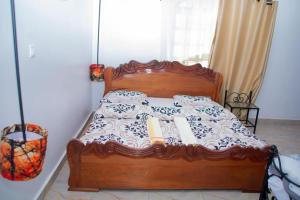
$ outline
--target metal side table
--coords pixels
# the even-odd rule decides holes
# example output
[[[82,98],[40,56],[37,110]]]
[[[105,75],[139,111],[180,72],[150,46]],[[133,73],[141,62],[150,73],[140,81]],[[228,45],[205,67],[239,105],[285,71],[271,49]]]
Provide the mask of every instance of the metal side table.
[[[259,113],[259,107],[252,103],[252,90],[249,95],[245,93],[240,93],[234,92],[228,93],[227,89],[225,92],[224,107],[224,108],[228,107],[232,113],[236,110],[238,111],[237,117],[238,117],[240,121],[242,121],[246,127],[251,127],[253,128],[253,132],[255,135],[256,130]],[[256,111],[256,116],[252,122],[249,118],[249,114],[252,110]],[[242,114],[242,110],[246,110],[246,115],[245,118]]]

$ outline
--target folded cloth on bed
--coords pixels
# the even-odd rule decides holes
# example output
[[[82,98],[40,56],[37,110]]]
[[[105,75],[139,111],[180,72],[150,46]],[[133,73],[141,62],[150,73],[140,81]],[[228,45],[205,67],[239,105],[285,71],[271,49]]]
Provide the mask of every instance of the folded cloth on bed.
[[[155,117],[149,117],[147,120],[147,127],[151,144],[164,144],[164,139],[163,137],[161,128],[159,123],[159,119]]]
[[[182,117],[174,117],[174,121],[177,128],[179,132],[179,134],[181,138],[182,143],[186,145],[193,144],[197,144],[197,139],[194,135],[194,134],[191,129],[190,125],[187,120],[186,118]]]

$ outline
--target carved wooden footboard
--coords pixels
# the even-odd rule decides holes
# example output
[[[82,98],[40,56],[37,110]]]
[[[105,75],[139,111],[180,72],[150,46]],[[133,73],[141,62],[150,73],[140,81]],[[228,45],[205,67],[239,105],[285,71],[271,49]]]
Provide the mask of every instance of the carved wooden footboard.
[[[86,145],[75,139],[68,143],[67,153],[70,169],[69,186],[69,190],[92,191],[97,191],[100,189],[239,189],[245,191],[258,192],[262,189],[265,171],[266,169],[271,148],[268,146],[263,149],[243,148],[236,146],[223,151],[216,151],[207,149],[201,146],[174,146],[154,145],[145,149],[133,149],[114,142],[108,142],[105,144],[93,143]]]

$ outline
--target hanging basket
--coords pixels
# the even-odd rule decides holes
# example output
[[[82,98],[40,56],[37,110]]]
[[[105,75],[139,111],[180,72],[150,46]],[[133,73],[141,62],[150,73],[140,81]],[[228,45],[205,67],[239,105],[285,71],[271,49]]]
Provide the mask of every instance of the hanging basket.
[[[37,176],[41,172],[43,165],[47,144],[47,137],[48,135],[47,130],[37,125],[31,124],[25,124],[26,128],[26,140],[24,141],[22,134],[22,126],[17,124],[12,126],[4,128],[3,133],[1,140],[2,168],[2,176],[7,179],[14,181],[24,181],[29,180]]]
[[[93,64],[91,65],[90,66],[90,77],[91,81],[95,81],[100,82],[104,80],[104,65],[100,64],[96,65],[98,64]]]

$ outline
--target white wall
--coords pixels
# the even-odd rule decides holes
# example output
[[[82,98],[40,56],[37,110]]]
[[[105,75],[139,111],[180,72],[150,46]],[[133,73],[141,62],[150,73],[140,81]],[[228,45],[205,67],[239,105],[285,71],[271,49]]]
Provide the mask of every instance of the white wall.
[[[0,178],[0,189],[1,199],[17,199],[32,200],[37,196],[49,177],[66,149],[66,144],[75,134],[89,113],[91,105],[91,86],[88,75],[88,67],[92,59],[91,34],[92,26],[91,21],[92,17],[91,13],[92,5],[90,1],[82,0],[46,0],[42,1],[34,0],[16,1],[20,57],[21,78],[23,94],[25,121],[36,123],[48,129],[49,133],[45,164],[42,173],[35,179],[25,182],[13,182]],[[11,30],[6,23],[10,23],[9,0],[2,0],[0,4],[1,21],[0,25],[1,29],[1,57],[0,61],[1,66],[0,121],[1,128],[6,125],[19,122],[18,109],[16,99],[16,88],[12,53]],[[28,58],[28,44],[35,44],[36,58]]]
[[[147,62],[154,59],[160,60],[161,57],[160,52],[161,48],[160,44],[161,30],[160,23],[161,25],[161,17],[160,0],[102,0],[101,11],[100,43],[99,63],[105,64],[107,66],[112,66],[116,67],[120,64],[125,63],[131,60],[135,60],[143,62]],[[98,13],[97,14],[98,5],[98,1],[94,0],[94,21],[93,60],[96,64],[96,52],[97,32],[96,32]],[[93,108],[97,107],[99,98],[103,95],[103,83],[93,83]]]
[[[13,123],[18,123],[20,122],[18,102],[16,78],[14,64],[13,43],[12,39],[12,35],[11,20],[9,6],[9,1],[0,1],[0,47],[0,107],[0,129],[1,129]]]
[[[107,65],[117,66],[121,63],[128,62],[130,59],[134,59],[142,61],[149,61],[149,59],[160,59],[160,26],[159,26],[161,19],[160,0],[102,0],[101,16],[100,51],[100,56],[101,62]]]
[[[300,4],[300,0],[283,0],[279,2],[274,33],[267,69],[261,90],[256,102],[256,103],[261,109],[260,118],[285,119],[293,119],[300,120],[300,77],[299,79],[300,69],[299,59],[300,51],[300,11],[299,13]]]

